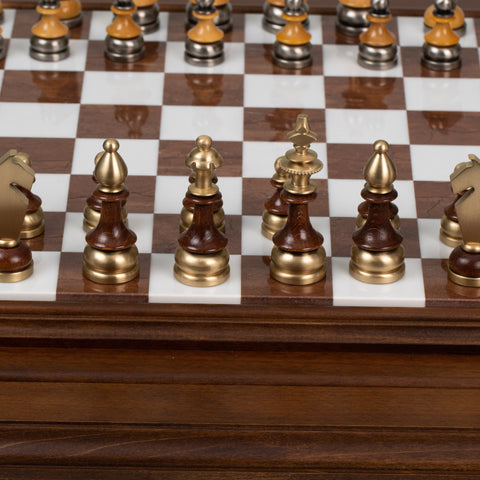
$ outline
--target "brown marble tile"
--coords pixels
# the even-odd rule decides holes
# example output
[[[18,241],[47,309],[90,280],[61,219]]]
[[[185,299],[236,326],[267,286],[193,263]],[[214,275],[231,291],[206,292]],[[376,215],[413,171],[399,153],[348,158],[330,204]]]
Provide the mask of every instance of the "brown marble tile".
[[[312,285],[304,286],[296,286],[283,284],[271,278],[269,268],[269,257],[255,256],[242,256],[242,304],[270,305],[275,304],[313,305],[326,306],[332,306],[333,302],[333,297],[331,275],[331,262],[328,257],[325,262],[327,269],[327,274],[325,279]]]
[[[476,145],[478,142],[480,127],[480,113],[476,112],[451,112],[429,111],[407,111],[410,139],[410,144],[451,145]]]
[[[148,301],[149,280],[150,268],[150,255],[144,254],[139,255],[140,272],[139,277],[127,283],[116,285],[104,285],[98,284],[84,278],[82,273],[83,253],[71,253],[61,252],[59,275],[57,286],[57,300],[62,301],[71,302],[134,303],[144,303]]]
[[[436,218],[440,219],[443,215],[444,208],[452,201],[454,197],[451,191],[450,184],[448,181],[444,182],[435,182],[415,181],[414,184],[417,213],[418,218]]]
[[[325,142],[325,111],[322,109],[302,109],[276,108],[244,108],[244,141],[286,141],[286,135],[294,128],[297,115],[303,113],[308,115],[311,128],[318,136],[318,142]]]
[[[328,174],[328,178],[345,179],[363,179],[363,170],[373,153],[372,145],[358,144],[327,144]],[[410,149],[408,145],[390,145],[389,154],[397,169],[397,179],[402,180],[412,180],[412,175]]]
[[[81,105],[78,123],[77,137],[84,138],[111,138],[159,139],[160,127],[161,107],[157,106],[131,105]]]
[[[65,220],[65,212],[44,212],[45,230],[44,234],[26,241],[26,242],[32,251],[61,251]]]
[[[154,209],[155,189],[155,177],[151,176],[128,176],[126,184],[130,194],[127,200],[127,211],[133,213],[153,213]],[[67,206],[67,211],[72,212],[82,212],[85,206],[86,200],[97,187],[91,176],[87,175],[72,175],[70,179],[70,185]]]
[[[288,69],[279,67],[274,64],[272,60],[272,50],[273,46],[270,44],[245,44],[245,70],[246,74],[271,74],[294,75],[323,75],[323,58],[321,45],[312,45],[312,54],[313,62],[311,66],[301,69]]]
[[[159,146],[158,175],[168,175],[185,176],[187,186],[187,179],[190,173],[185,164],[185,158],[195,146],[194,140],[190,141],[177,141],[161,140]],[[217,174],[220,177],[229,177],[234,176],[239,178],[242,174],[242,142],[214,141],[212,146],[221,154],[224,160],[222,167],[218,169]]]
[[[332,257],[349,257],[351,253],[351,248],[353,244],[352,238],[352,234],[355,228],[356,218],[348,218],[332,217],[330,220],[330,233],[332,241],[331,244]],[[403,245],[405,249],[405,255],[409,258],[420,258],[420,252],[417,219],[402,219],[400,215],[400,223],[401,221],[400,231],[403,237]]]
[[[360,77],[324,77],[325,90],[326,108],[382,109],[405,109],[405,94],[403,80],[402,78]]]
[[[30,71],[19,71],[5,70],[0,97],[0,101],[7,102],[11,101],[16,102],[67,103],[80,103],[83,81],[83,72]]]
[[[242,207],[242,215],[262,215],[265,201],[275,192],[270,183],[269,179],[257,178],[243,178]],[[324,179],[311,179],[317,186],[317,198],[313,202],[309,204],[309,211],[311,216],[321,216],[325,217],[329,215],[328,190],[328,182]]]
[[[165,74],[163,105],[170,105],[216,106],[243,106],[243,75],[221,75],[199,74]]]
[[[480,289],[460,286],[455,284],[449,280],[447,271],[448,259],[422,259],[422,264],[427,307],[467,307],[477,306],[480,299]]]
[[[10,149],[15,149],[21,152],[25,152],[30,154],[32,163],[32,168],[38,173],[69,173],[71,172],[75,139],[47,138],[5,138],[0,138],[0,155],[6,152]]]
[[[406,77],[422,77],[445,78],[479,78],[480,74],[480,68],[478,50],[474,48],[462,48],[462,67],[448,72],[436,71],[426,68],[421,65],[422,47],[402,47],[401,52],[402,56],[403,74]]]
[[[145,47],[146,51],[145,56],[142,60],[130,63],[114,62],[106,58],[104,54],[104,41],[89,41],[88,48],[86,66],[86,70],[101,71],[144,72],[163,72],[165,60],[165,42],[153,42],[145,41]]]

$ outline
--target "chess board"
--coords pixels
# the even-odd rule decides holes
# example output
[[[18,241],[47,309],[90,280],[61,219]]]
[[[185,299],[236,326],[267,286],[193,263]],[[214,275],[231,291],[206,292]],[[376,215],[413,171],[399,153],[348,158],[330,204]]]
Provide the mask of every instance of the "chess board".
[[[21,283],[0,285],[0,300],[12,302],[32,301],[85,304],[161,304],[312,305],[322,307],[477,307],[480,290],[457,286],[447,281],[446,260],[451,250],[439,241],[438,234],[444,206],[452,199],[448,179],[456,164],[466,160],[468,152],[480,155],[479,20],[468,18],[466,36],[462,38],[463,68],[449,73],[435,73],[420,67],[423,25],[421,17],[397,17],[390,24],[399,41],[400,64],[392,70],[377,72],[363,69],[356,64],[357,46],[335,32],[335,17],[312,15],[310,21],[313,49],[313,66],[301,71],[283,70],[271,64],[273,35],[262,30],[260,14],[235,14],[233,31],[225,35],[225,63],[211,68],[192,67],[184,62],[184,13],[160,13],[161,30],[146,36],[146,59],[134,64],[116,64],[103,58],[105,29],[111,20],[110,11],[85,11],[83,26],[70,32],[71,57],[58,63],[41,63],[28,56],[30,29],[36,18],[35,11],[6,9],[3,30],[8,52],[0,67],[0,152],[12,148],[29,153],[37,175],[33,190],[42,198],[47,230],[43,236],[29,241],[36,266],[33,276]],[[310,206],[313,226],[324,235],[327,255],[327,278],[306,288],[281,284],[269,278],[269,255],[273,244],[259,233],[264,201],[273,192],[269,181],[275,159],[291,147],[285,140],[299,112],[307,113],[320,142],[312,145],[325,167],[315,178],[319,198]],[[191,288],[176,281],[173,276],[174,252],[177,244],[179,216],[190,173],[183,162],[199,134],[210,135],[225,164],[217,173],[224,201],[231,275],[225,284],[210,288]],[[118,286],[100,286],[82,278],[82,253],[86,242],[82,226],[84,203],[95,187],[91,177],[95,158],[107,136],[117,138],[130,173],[127,180],[129,225],[137,234],[141,270],[138,280]],[[352,278],[348,272],[351,238],[363,183],[362,170],[372,153],[372,143],[379,138],[387,140],[398,171],[397,200],[406,256],[405,278],[391,285],[367,285]]]

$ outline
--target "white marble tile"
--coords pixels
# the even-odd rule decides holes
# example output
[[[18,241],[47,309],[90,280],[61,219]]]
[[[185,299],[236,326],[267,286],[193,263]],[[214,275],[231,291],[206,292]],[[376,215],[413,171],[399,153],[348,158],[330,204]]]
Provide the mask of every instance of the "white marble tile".
[[[139,253],[144,253],[148,254],[152,252],[153,226],[154,218],[153,214],[128,213],[128,226],[137,236],[136,246],[137,246]],[[128,202],[127,204],[127,211],[128,209]]]
[[[328,143],[368,144],[372,144],[379,139],[383,139],[392,144],[409,144],[409,138],[408,123],[406,111],[402,110],[381,110],[341,109],[326,109],[326,131]]]
[[[106,34],[106,28],[112,23],[113,19],[113,14],[109,9],[104,11],[93,11],[91,21],[89,35],[89,40],[105,40]]]
[[[87,71],[84,75],[81,104],[98,104],[102,105],[106,104],[123,105],[161,105],[163,100],[164,73],[142,72],[95,72]]]
[[[60,259],[60,252],[47,252],[33,251],[32,255],[34,263],[34,270],[32,275],[28,278],[22,281],[13,283],[0,283],[0,300],[5,301],[55,301],[56,297],[56,291]]]
[[[36,179],[32,189],[42,200],[42,207],[44,211],[50,211],[61,212],[66,211],[68,196],[70,178],[70,174],[36,174]]]
[[[156,182],[154,210],[155,213],[176,214],[180,214],[182,207],[182,202],[189,185],[188,176],[157,176]]]
[[[160,12],[159,15],[160,29],[155,32],[144,34],[144,38],[145,42],[153,41],[164,42],[167,40],[167,34],[168,20],[169,16],[168,12]]]
[[[333,300],[334,306],[356,306],[379,307],[425,307],[425,298],[421,260],[419,259],[405,259],[406,268],[404,277],[398,281],[390,284],[382,285],[376,285],[364,283],[353,278],[349,273],[349,258],[344,258],[334,257],[332,260],[332,274]]]
[[[217,286],[204,288],[187,286],[176,280],[173,273],[174,259],[174,254],[152,254],[150,273],[149,292],[149,302],[156,303],[198,303],[205,304],[209,303],[220,304],[240,304],[241,300],[241,255],[230,255],[230,276],[228,280],[222,284]]]
[[[1,26],[2,30],[2,36],[6,39],[11,38],[13,28],[15,20],[16,14],[16,10],[14,9],[3,9],[4,17],[4,18],[3,22]]]
[[[441,259],[448,258],[452,250],[452,248],[442,243],[439,238],[440,224],[441,219],[417,219],[418,227],[420,247],[421,254],[421,258],[436,258]]]
[[[280,75],[245,75],[244,80],[244,105],[248,107],[265,108],[263,107],[280,108],[324,108],[325,104],[324,81],[322,76]]]
[[[398,63],[395,67],[390,69],[381,71],[377,70],[371,70],[360,66],[357,62],[358,50],[358,46],[340,45],[323,45],[323,64],[325,76],[372,77],[403,77],[403,70],[401,65],[400,50]]]
[[[76,134],[79,110],[79,104],[49,104],[6,102],[0,104],[0,137],[27,137],[44,138],[48,137],[57,138],[75,138]]]
[[[160,138],[164,140],[190,140],[194,139],[200,135],[208,135],[216,141],[243,141],[243,108],[239,107],[203,107],[181,106],[162,106],[162,117],[160,134]]]
[[[242,215],[242,177],[223,177],[220,169],[218,172],[218,186],[222,195],[223,201],[223,208],[226,215]]]
[[[159,140],[127,139],[119,139],[119,148],[118,152],[124,160],[127,166],[129,175],[150,175],[155,176],[157,172],[159,145]],[[96,154],[103,151],[103,146],[104,139],[84,139],[76,138],[72,167],[72,174],[91,175],[94,169],[94,161]]]
[[[83,212],[66,212],[64,231],[61,252],[83,252],[86,245],[85,237],[86,233],[83,229]]]
[[[70,56],[60,61],[54,62],[46,62],[33,59],[29,54],[30,43],[29,39],[22,39],[14,38],[9,41],[8,53],[6,57],[5,66],[5,70],[24,70],[47,71],[85,71],[88,41],[77,39],[69,41]]]

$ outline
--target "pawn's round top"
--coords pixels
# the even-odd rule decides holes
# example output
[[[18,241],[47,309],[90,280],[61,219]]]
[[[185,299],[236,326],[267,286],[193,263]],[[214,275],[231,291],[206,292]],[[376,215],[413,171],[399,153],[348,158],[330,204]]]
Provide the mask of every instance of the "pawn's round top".
[[[386,153],[389,149],[389,145],[386,141],[382,140],[377,140],[374,144],[373,146],[373,150],[377,153]]]
[[[55,9],[60,8],[60,1],[58,0],[41,0],[39,4],[40,7],[44,9]]]
[[[436,9],[441,12],[449,12],[455,9],[456,7],[456,0],[435,0],[434,4]]]
[[[371,6],[372,10],[377,11],[384,11],[388,10],[389,6],[389,0],[372,0],[371,2]]]
[[[106,152],[112,153],[117,151],[119,147],[119,143],[116,139],[110,138],[109,138],[105,140],[103,144],[103,147]]]
[[[286,15],[291,16],[299,16],[303,14],[304,14],[304,1],[302,0],[285,0],[285,7],[284,11]]]

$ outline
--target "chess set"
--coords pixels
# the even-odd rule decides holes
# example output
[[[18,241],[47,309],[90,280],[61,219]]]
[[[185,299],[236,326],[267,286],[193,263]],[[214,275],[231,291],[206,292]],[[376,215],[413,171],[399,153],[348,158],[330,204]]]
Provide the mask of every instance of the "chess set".
[[[395,16],[388,25],[398,41],[398,62],[387,70],[369,70],[357,64],[358,40],[340,32],[335,15],[308,15],[308,30],[311,35],[311,64],[299,69],[284,68],[273,61],[275,35],[263,28],[264,16],[260,13],[233,14],[231,28],[224,35],[223,62],[205,66],[185,61],[185,13],[159,11],[159,29],[144,35],[144,56],[134,62],[118,62],[104,54],[106,29],[113,21],[110,10],[84,11],[81,24],[69,29],[69,56],[56,62],[43,62],[29,55],[31,28],[38,16],[33,9],[4,9],[3,29],[5,57],[1,62],[0,119],[0,151],[18,150],[29,154],[37,178],[31,190],[41,198],[46,232],[25,241],[33,252],[34,272],[22,282],[0,284],[0,300],[11,302],[34,301],[72,303],[299,305],[366,307],[477,307],[480,289],[458,285],[448,280],[447,261],[452,249],[439,240],[442,215],[454,198],[448,179],[457,164],[467,161],[469,153],[479,155],[480,103],[477,87],[480,76],[479,50],[480,20],[466,18],[460,67],[438,72],[421,64],[424,26],[422,17]],[[323,237],[325,279],[309,285],[291,285],[274,280],[270,274],[271,240],[262,235],[262,212],[274,189],[270,182],[276,160],[292,147],[287,138],[300,114],[305,114],[317,139],[311,145],[324,167],[312,177],[318,196],[309,206],[312,225]],[[220,285],[199,288],[183,284],[175,278],[174,268],[183,200],[190,182],[185,160],[200,135],[209,135],[224,164],[217,170],[219,190],[222,194],[230,272],[228,279]],[[96,157],[106,138],[118,139],[118,150],[128,168],[128,227],[137,235],[139,277],[117,285],[102,285],[82,275],[83,253],[86,243],[83,226],[85,205],[97,184],[91,179]],[[381,139],[389,143],[389,155],[397,168],[397,205],[405,256],[403,278],[386,286],[360,282],[348,272],[364,178],[364,168],[373,153],[373,144]]]

